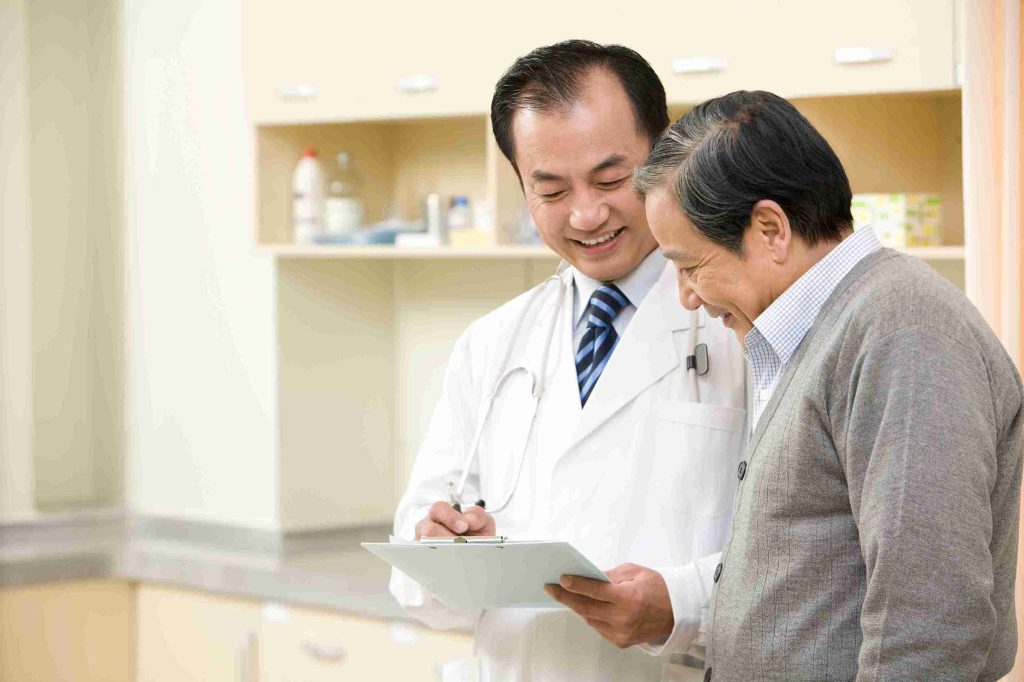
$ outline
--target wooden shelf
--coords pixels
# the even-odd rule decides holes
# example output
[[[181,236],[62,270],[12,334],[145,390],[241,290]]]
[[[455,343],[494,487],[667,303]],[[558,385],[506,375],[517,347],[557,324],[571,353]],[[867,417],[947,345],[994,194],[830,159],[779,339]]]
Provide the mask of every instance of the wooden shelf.
[[[962,261],[965,259],[965,246],[937,246],[935,247],[909,247],[896,250],[927,261],[951,261],[949,262]]]
[[[412,246],[400,247],[386,245],[360,246],[300,245],[283,244],[257,247],[257,252],[283,258],[335,259],[373,259],[394,260],[417,259],[527,259],[544,258],[557,259],[557,255],[544,245],[518,245],[487,247],[416,247]]]
[[[517,245],[486,247],[398,247],[385,245],[367,246],[311,246],[283,244],[257,247],[257,253],[284,258],[336,259],[379,259],[384,260],[435,259],[557,259],[557,255],[544,245]],[[937,246],[933,247],[908,247],[897,250],[927,261],[963,261],[965,254],[964,246]]]

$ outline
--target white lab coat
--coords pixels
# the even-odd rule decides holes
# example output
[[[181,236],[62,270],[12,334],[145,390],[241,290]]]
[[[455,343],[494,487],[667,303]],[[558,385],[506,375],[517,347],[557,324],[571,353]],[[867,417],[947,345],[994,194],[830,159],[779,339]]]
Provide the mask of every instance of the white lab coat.
[[[498,609],[472,613],[452,611],[397,570],[392,573],[391,591],[408,612],[434,627],[475,627],[475,652],[483,669],[481,679],[498,681],[579,680],[658,680],[680,674],[668,656],[687,651],[699,636],[713,582],[713,573],[730,524],[738,467],[746,440],[745,363],[733,333],[700,311],[698,342],[708,345],[710,371],[699,379],[700,402],[695,402],[686,376],[687,334],[694,314],[679,306],[675,271],[670,263],[636,311],[586,405],[581,410],[572,347],[572,271],[558,275],[570,293],[565,295],[553,281],[528,309],[529,291],[473,323],[457,342],[447,370],[443,394],[433,416],[395,519],[395,534],[409,539],[432,503],[445,498],[448,483],[459,479],[463,460],[511,344],[515,344],[509,365],[522,364],[538,373],[556,305],[559,317],[551,347],[546,390],[541,400],[518,486],[507,508],[494,514],[498,533],[517,539],[557,539],[569,541],[604,570],[629,562],[659,570],[666,580],[677,625],[665,645],[621,650],[603,639],[569,610]],[[493,510],[511,490],[530,417],[530,378],[522,372],[507,382],[492,411],[464,496],[467,503],[481,496]],[[518,340],[512,334],[520,315],[525,315]]]

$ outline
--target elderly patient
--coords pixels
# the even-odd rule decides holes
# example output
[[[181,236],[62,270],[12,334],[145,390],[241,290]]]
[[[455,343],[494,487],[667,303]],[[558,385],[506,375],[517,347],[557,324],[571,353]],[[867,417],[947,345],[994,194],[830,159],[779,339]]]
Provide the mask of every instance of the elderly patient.
[[[880,246],[870,228],[851,231],[851,189],[842,165],[826,141],[790,103],[767,92],[737,92],[700,104],[663,133],[633,183],[643,196],[652,233],[678,270],[680,300],[689,310],[702,306],[734,331],[744,345],[754,378],[754,432],[740,476],[732,535],[716,572],[705,679],[757,680],[995,680],[1012,668],[1016,646],[1014,595],[1021,476],[1022,390],[1019,374],[991,330],[964,296],[920,261]]]

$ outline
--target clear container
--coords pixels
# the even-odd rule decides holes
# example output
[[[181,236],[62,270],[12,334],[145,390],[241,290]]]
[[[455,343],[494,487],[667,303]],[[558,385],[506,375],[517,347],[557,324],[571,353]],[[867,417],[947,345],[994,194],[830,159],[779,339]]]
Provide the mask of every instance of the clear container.
[[[326,230],[328,235],[340,235],[354,232],[364,224],[365,212],[362,194],[362,179],[355,167],[350,153],[342,152],[336,155],[336,163],[329,181],[326,205]]]
[[[456,196],[451,199],[450,206],[448,210],[446,218],[447,226],[449,231],[455,231],[469,229],[472,227],[472,214],[468,198],[463,196]]]

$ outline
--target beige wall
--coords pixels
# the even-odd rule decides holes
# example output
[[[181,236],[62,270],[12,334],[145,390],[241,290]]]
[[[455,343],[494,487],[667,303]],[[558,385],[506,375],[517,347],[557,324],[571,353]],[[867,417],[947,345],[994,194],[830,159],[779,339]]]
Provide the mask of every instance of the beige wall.
[[[120,236],[121,232],[120,3],[115,0],[73,0],[59,4],[4,0],[1,13],[3,63],[0,85],[3,95],[3,221],[0,225],[0,254],[3,286],[0,319],[0,382],[2,439],[0,443],[0,514],[26,516],[38,511],[118,504],[123,494],[122,454],[121,297]]]
[[[33,475],[31,443],[31,414],[28,405],[32,377],[27,360],[31,357],[30,317],[28,204],[26,200],[28,187],[26,142],[28,138],[25,9],[23,0],[0,0],[0,119],[4,123],[0,127],[0,516],[23,516],[31,514],[33,509]]]
[[[254,139],[246,118],[242,91],[241,0],[127,0],[125,4],[126,172],[127,194],[126,276],[127,280],[127,353],[129,505],[136,512],[272,529],[278,526],[274,383],[276,374],[273,260],[255,254],[252,243]]]

